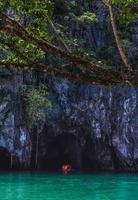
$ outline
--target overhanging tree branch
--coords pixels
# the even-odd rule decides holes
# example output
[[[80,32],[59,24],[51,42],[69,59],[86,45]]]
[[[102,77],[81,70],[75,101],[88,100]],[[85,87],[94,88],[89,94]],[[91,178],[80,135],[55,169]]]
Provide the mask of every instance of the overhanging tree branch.
[[[26,41],[35,45],[41,49],[45,51],[47,50],[54,54],[55,55],[61,55],[61,57],[67,60],[75,67],[77,67],[82,70],[86,72],[86,71],[90,73],[95,73],[98,75],[103,75],[108,76],[112,79],[116,79],[121,76],[123,76],[119,74],[121,73],[116,72],[116,71],[103,68],[100,66],[96,64],[80,58],[73,54],[69,53],[63,51],[57,47],[51,44],[50,45],[48,44],[47,46],[47,42],[44,41],[40,39],[36,38],[29,34],[30,33],[24,34],[24,33],[20,31],[15,29],[15,28],[7,26],[0,28],[0,31],[6,32],[17,36],[25,40]]]
[[[10,62],[0,61],[0,66],[3,67],[18,68],[30,70],[36,69],[46,73],[48,75],[53,77],[57,77],[66,79],[70,79],[75,81],[79,81],[86,84],[93,84],[108,85],[119,84],[136,85],[137,87],[138,83],[138,73],[136,73],[132,75],[124,75],[123,77],[116,79],[111,79],[110,77],[100,76],[97,77],[95,74],[89,76],[86,74],[78,73],[80,74],[74,74],[70,72],[64,71],[57,68],[52,68],[52,66],[50,66],[50,67],[45,64],[36,63],[32,64],[18,63],[14,63]]]
[[[2,19],[4,23],[5,22],[4,26],[0,26],[0,31],[8,33],[14,36],[17,36],[22,39],[31,44],[33,44],[45,52],[45,51],[49,51],[52,54],[62,58],[68,61],[71,66],[76,67],[80,69],[80,72],[76,73],[65,71],[66,70],[47,66],[46,64],[36,63],[31,63],[27,61],[27,63],[25,64],[14,63],[0,62],[0,65],[5,66],[18,67],[32,69],[36,69],[45,71],[48,75],[58,77],[65,78],[82,81],[83,82],[93,84],[93,83],[98,84],[110,85],[115,84],[121,83],[122,84],[131,82],[133,84],[138,85],[137,72],[132,74],[133,73],[125,74],[125,75],[113,70],[104,68],[94,62],[91,62],[81,58],[71,53],[67,52],[64,51],[52,44],[48,42],[41,39],[35,37],[31,34],[20,24],[15,20],[11,18],[5,14],[1,12],[0,13],[0,19]],[[18,49],[14,49],[10,48],[16,53],[20,54],[20,50]],[[24,58],[27,56],[23,54]]]
[[[83,69],[86,70],[88,69],[94,71],[103,70],[107,70],[105,69],[99,65],[93,62],[90,62],[75,55],[71,53],[63,51],[63,50],[48,42],[41,39],[35,37],[31,34],[21,25],[15,20],[8,16],[4,13],[0,12],[0,18],[7,22],[10,25],[8,26],[2,27],[1,26],[0,31],[6,31],[4,32],[10,33],[19,37],[30,43],[34,44],[35,45],[44,51],[48,51],[52,54],[57,55],[57,56],[67,60],[73,64],[75,68],[75,66],[80,68],[80,66],[83,66]]]
[[[29,70],[38,69],[40,71],[44,72],[48,75],[50,76],[62,78],[66,79],[70,79],[76,81],[81,81],[82,83],[89,84],[97,84],[110,85],[120,83],[122,82],[122,78],[119,83],[119,80],[112,80],[112,83],[110,78],[110,83],[109,84],[109,80],[103,77],[102,77],[99,79],[96,78],[98,77],[94,75],[89,76],[85,74],[79,73],[80,74],[75,74],[61,70],[50,67],[44,64],[38,64],[34,63],[33,66],[31,63],[31,65],[23,63],[14,63],[10,62],[0,61],[0,66],[3,67],[18,68]]]

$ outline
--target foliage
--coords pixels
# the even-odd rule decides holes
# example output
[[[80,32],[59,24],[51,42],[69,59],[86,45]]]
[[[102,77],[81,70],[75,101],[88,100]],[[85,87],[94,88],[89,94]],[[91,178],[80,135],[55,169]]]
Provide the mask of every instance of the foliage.
[[[95,13],[90,12],[86,11],[88,12],[84,12],[83,15],[79,16],[78,19],[79,21],[84,22],[90,22],[88,23],[93,22],[98,22],[98,21],[97,17]]]
[[[76,4],[76,1],[74,0],[69,0],[71,1],[67,0],[51,0],[51,1],[53,4],[54,9],[53,10],[54,15],[58,15],[63,16],[68,15],[71,11],[72,13],[72,11]]]
[[[44,122],[46,117],[47,112],[51,109],[51,104],[49,100],[48,99],[48,90],[46,86],[42,85],[41,87],[39,86],[38,88],[33,86],[24,85],[23,87],[22,85],[21,91],[22,97],[25,103],[25,116],[26,120],[29,120],[29,124],[33,125],[34,124],[37,122]]]
[[[52,15],[53,9],[53,5],[51,1],[49,0],[45,0],[41,1],[37,0],[30,0],[29,2],[26,0],[6,0],[4,1],[0,1],[0,10],[8,10],[11,16],[14,16],[16,20],[20,22],[29,32],[30,33],[40,38],[45,39],[49,41],[50,41],[54,38],[48,33],[48,27],[47,18],[44,14],[45,11],[47,11],[49,15]],[[45,54],[42,50],[35,47],[34,45],[27,43],[23,40],[17,37],[1,33],[0,34],[0,38],[4,39],[2,40],[11,41],[9,42],[15,44],[19,47],[21,47],[22,52],[27,52],[28,56],[33,60],[44,60],[44,56]],[[6,60],[9,61],[16,61],[24,62],[24,60],[19,59],[18,56],[8,51],[8,49],[7,45],[3,45],[4,49],[7,49],[7,53]],[[1,50],[1,54],[2,54],[6,53],[4,51],[2,52]]]
[[[0,33],[0,40],[2,39],[9,43],[17,46],[29,59],[29,62],[16,52],[12,53],[7,43],[3,44],[2,49],[0,53],[3,60],[4,66],[9,66],[10,62],[12,67],[38,68],[45,71],[49,75],[65,78],[72,78],[75,80],[85,79],[86,80],[92,80],[92,83],[95,83],[96,79],[93,75],[88,73],[88,72],[92,66],[94,73],[98,73],[98,79],[103,83],[106,78],[103,74],[107,72],[108,66],[102,66],[104,69],[99,68],[99,64],[104,64],[103,57],[107,64],[106,56],[100,56],[100,47],[99,39],[103,38],[100,33],[96,35],[96,30],[106,30],[107,24],[103,28],[101,18],[99,16],[101,8],[105,9],[101,0],[98,4],[95,0],[78,1],[76,0],[67,1],[69,0],[30,0],[29,2],[26,0],[6,0],[4,1],[0,1],[0,8],[3,12],[16,19],[21,25],[14,25],[7,22],[1,14],[0,25],[3,25],[2,30]],[[129,31],[125,32],[124,26],[129,27],[133,19],[135,19],[137,14],[135,12],[135,0],[130,0],[125,2],[122,0],[112,0],[115,17],[118,31],[123,36],[123,40],[130,39]],[[90,34],[85,37],[85,45],[82,39],[88,27],[88,23],[95,23],[95,30],[90,25],[89,27],[93,32],[93,45],[91,41]],[[112,33],[110,29],[109,38],[105,46],[107,45],[115,47],[116,45],[110,40]],[[63,39],[69,48],[66,48],[64,52],[60,49],[64,46],[59,37]],[[71,68],[80,68],[75,74],[69,73]],[[19,27],[19,31],[7,30],[6,24],[15,30]],[[53,23],[56,31],[50,27],[49,18]],[[111,59],[109,56],[112,50],[108,49],[107,56]],[[116,76],[116,73],[110,76],[110,79],[115,79],[111,77]],[[111,28],[111,21],[108,15],[108,21],[110,21],[110,26]],[[27,32],[22,31],[24,26]],[[120,29],[123,23],[123,31]],[[100,70],[103,72],[99,73],[96,70]],[[115,54],[117,54],[117,49],[115,49]],[[83,64],[87,63],[88,67]],[[119,82],[124,79],[120,78]],[[10,33],[13,31],[13,35],[8,33]],[[4,61],[8,61],[5,65]],[[69,51],[73,54],[68,54]],[[57,31],[59,34],[55,34]],[[123,77],[118,75],[117,77]],[[92,5],[94,2],[95,6]],[[86,61],[85,63],[82,59]]]
[[[117,5],[115,6],[119,7],[120,13],[120,19],[122,23],[126,23],[127,24],[131,22],[133,20],[138,17],[137,8],[136,9],[137,0],[112,0],[113,5]]]
[[[83,23],[90,23],[94,22],[98,23],[97,17],[95,13],[88,11],[82,11],[82,13],[76,13],[75,8],[76,10],[78,5],[77,1],[73,0],[70,1],[66,0],[30,0],[29,2],[26,0],[6,0],[4,1],[0,1],[0,9],[8,9],[11,16],[13,16],[23,25],[24,25],[29,32],[37,37],[51,42],[51,41],[55,40],[54,34],[49,33],[49,26],[47,18],[44,13],[47,11],[49,16],[58,15],[62,16],[63,14],[66,23],[68,19],[68,26],[70,26],[71,18],[76,21],[75,22],[79,21]],[[35,62],[39,61],[45,62],[45,52],[38,48],[34,45],[28,43],[21,39],[17,37],[1,33],[0,34],[0,38],[14,44],[22,50],[22,52],[27,53],[27,54],[31,61],[35,61]],[[112,2],[117,8],[117,13],[119,9],[118,19],[120,24],[129,22],[136,18],[137,13],[135,11],[135,6],[136,0],[112,0]],[[20,63],[24,63],[25,61],[17,56],[16,54],[11,52],[6,44],[3,44],[2,49],[0,49],[0,53],[2,58],[7,61],[11,62],[12,61]],[[57,29],[65,40],[66,40],[67,44],[72,46],[71,42],[71,38],[68,38],[67,32],[69,27],[62,29],[58,27]],[[76,46],[80,45],[79,49],[84,53],[84,57],[89,58],[87,50],[85,51],[86,48],[82,48],[83,44],[82,46],[79,42]],[[89,7],[94,1],[86,0],[81,6]],[[80,50],[76,52],[78,52],[80,56]],[[65,25],[61,27],[65,27]]]

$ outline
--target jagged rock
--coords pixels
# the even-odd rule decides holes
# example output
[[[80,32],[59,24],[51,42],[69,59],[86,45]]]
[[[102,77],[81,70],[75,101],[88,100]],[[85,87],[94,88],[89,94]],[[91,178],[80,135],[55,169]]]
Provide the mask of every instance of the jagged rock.
[[[52,105],[52,109],[47,117],[43,133],[41,134],[39,146],[39,168],[47,169],[52,167],[54,163],[54,169],[59,168],[65,161],[77,169],[98,170],[111,170],[134,171],[138,171],[138,93],[138,89],[133,87],[123,86],[110,87],[83,85],[65,80],[56,80],[54,79],[49,82],[50,94]],[[4,82],[4,87],[1,83],[1,92],[3,88],[7,89],[7,91],[1,100],[0,105],[0,131],[1,135],[0,140],[0,147],[5,148],[13,157],[13,166],[26,168],[30,166],[31,156],[31,145],[30,134],[22,120],[23,111],[21,110],[22,103],[18,94],[19,89],[16,88],[15,93],[12,88],[15,80],[23,84],[23,82],[21,82],[14,77],[12,82]],[[22,73],[19,78],[22,79]]]
[[[13,167],[19,168],[23,166],[25,168],[29,167],[30,163],[31,153],[31,146],[30,137],[26,127],[22,119],[22,106],[20,100],[19,93],[19,89],[23,82],[22,81],[22,74],[19,70],[15,75],[16,70],[10,77],[4,76],[0,78],[0,147],[6,149],[11,155],[11,156],[13,160]],[[5,68],[3,71],[1,70],[4,74],[5,72]],[[7,73],[9,74],[8,70],[6,70],[6,75]]]
[[[79,169],[80,168],[99,170],[115,170],[138,171],[138,135],[138,101],[137,97],[138,93],[138,89],[136,88],[125,86],[119,86],[108,88],[100,86],[86,86],[77,84],[73,84],[69,81],[53,81],[52,90],[51,88],[53,108],[46,123],[46,126],[44,130],[44,135],[48,135],[46,140],[53,135],[53,142],[59,134],[62,141],[65,134],[75,136],[75,139],[70,143],[70,148],[74,148],[74,153],[70,152],[70,157],[75,156],[75,160],[80,159]],[[57,155],[57,150],[52,151],[52,146],[56,147],[50,143],[51,149],[44,155],[49,157],[55,151],[55,157],[62,157],[62,153]],[[78,145],[79,157],[76,153],[73,142]],[[65,145],[67,142],[65,138]],[[63,152],[66,151],[64,147]],[[64,162],[63,158],[62,162]]]

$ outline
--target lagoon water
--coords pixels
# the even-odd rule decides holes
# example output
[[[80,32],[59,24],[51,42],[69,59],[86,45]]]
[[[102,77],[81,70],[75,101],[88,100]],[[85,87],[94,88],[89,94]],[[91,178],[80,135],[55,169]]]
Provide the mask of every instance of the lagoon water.
[[[0,173],[0,200],[138,200],[138,174],[77,174],[63,175],[59,173],[48,173],[50,174],[44,173]]]

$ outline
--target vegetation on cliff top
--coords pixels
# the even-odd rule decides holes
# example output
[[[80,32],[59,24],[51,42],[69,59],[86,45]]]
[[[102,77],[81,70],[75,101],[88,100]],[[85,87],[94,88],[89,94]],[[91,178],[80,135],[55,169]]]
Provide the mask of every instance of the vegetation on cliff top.
[[[17,67],[31,69],[38,69],[45,72],[49,75],[52,76],[77,80],[87,83],[94,83],[108,85],[113,84],[124,83],[138,85],[138,74],[135,67],[130,62],[120,36],[115,18],[114,9],[116,9],[119,17],[116,17],[120,24],[131,24],[133,20],[135,20],[137,16],[136,8],[137,0],[128,0],[124,2],[123,0],[104,0],[100,3],[103,8],[107,10],[109,14],[108,17],[111,23],[115,42],[122,62],[122,66],[125,66],[124,70],[118,72],[114,67],[106,66],[103,62],[99,62],[99,59],[93,58],[90,53],[81,46],[79,48],[80,41],[75,40],[77,48],[76,49],[68,36],[68,33],[64,24],[54,23],[54,18],[59,15],[64,16],[64,20],[74,20],[75,24],[77,21],[82,21],[82,23],[98,23],[98,19],[95,13],[89,11],[85,11],[82,13],[76,13],[77,7],[78,6],[77,1],[73,1],[62,0],[58,1],[54,0],[30,0],[29,2],[25,0],[0,0],[0,41],[2,45],[3,56],[0,61],[0,66]],[[46,63],[47,54],[52,54],[53,61],[56,58],[55,62]],[[85,4],[91,5],[95,1],[86,0]]]

